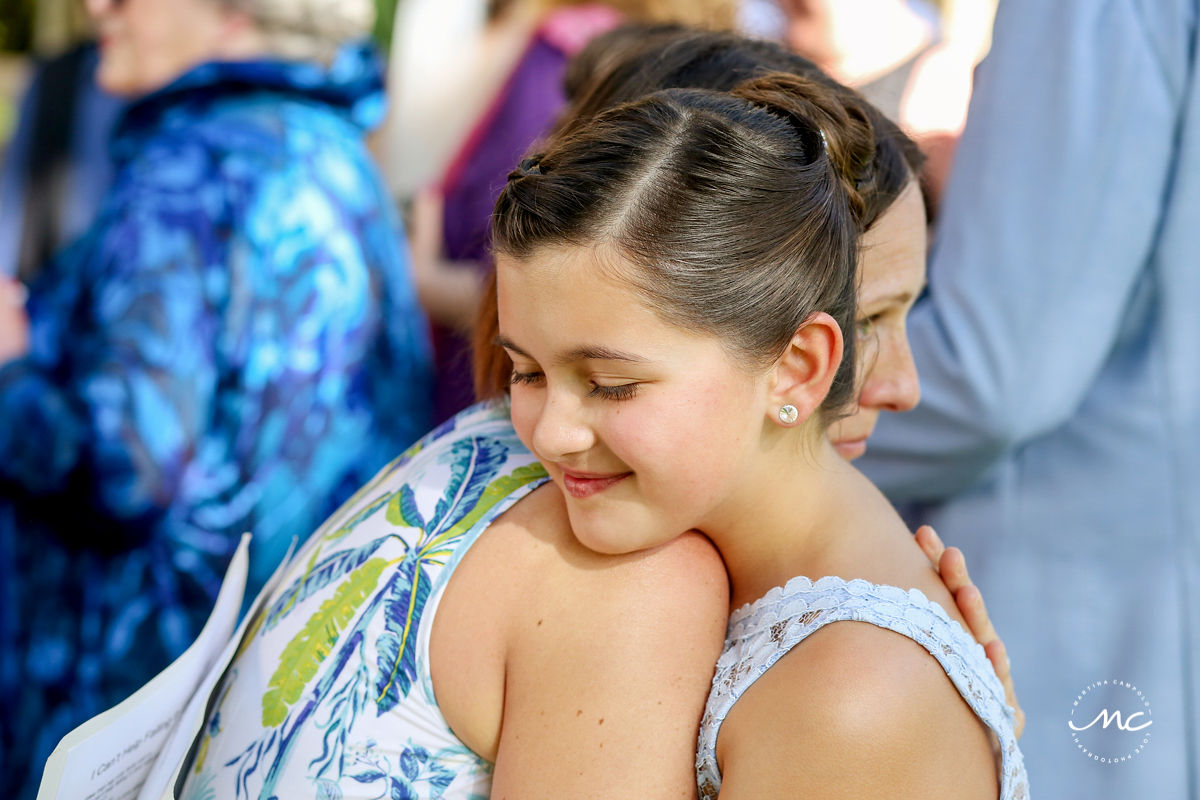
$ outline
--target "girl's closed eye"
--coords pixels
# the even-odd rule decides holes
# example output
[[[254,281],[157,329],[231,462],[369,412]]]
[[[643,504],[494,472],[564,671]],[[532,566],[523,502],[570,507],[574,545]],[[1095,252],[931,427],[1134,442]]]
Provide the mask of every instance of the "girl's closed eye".
[[[639,384],[635,382],[626,384],[612,385],[605,385],[593,383],[593,388],[588,392],[588,397],[599,398],[611,400],[620,401],[631,399],[636,395]]]
[[[510,375],[510,385],[529,384],[534,384],[544,380],[544,374],[539,371],[521,371],[514,369]]]

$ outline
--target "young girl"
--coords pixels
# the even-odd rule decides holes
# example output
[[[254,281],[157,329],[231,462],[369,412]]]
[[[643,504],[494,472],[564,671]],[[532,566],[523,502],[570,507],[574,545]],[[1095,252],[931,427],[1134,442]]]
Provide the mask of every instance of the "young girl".
[[[234,677],[226,685],[188,781],[188,796],[357,796],[441,797],[498,796],[592,796],[667,797],[694,795],[695,735],[729,607],[725,571],[706,539],[690,532],[663,544],[623,555],[601,555],[580,543],[567,524],[564,498],[514,432],[506,404],[472,408],[430,436],[366,487],[308,543],[235,665]]]
[[[864,205],[851,179],[871,157],[872,135],[868,121],[811,81],[780,75],[753,80],[728,94],[673,89],[608,112],[561,137],[544,154],[526,160],[497,202],[496,225],[500,343],[513,361],[513,424],[562,492],[573,533],[589,550],[620,555],[661,546],[688,529],[703,532],[719,550],[729,574],[733,615],[702,725],[698,760],[701,797],[779,797],[819,793],[823,797],[1023,797],[1028,793],[1011,710],[982,650],[947,611],[955,606],[888,503],[830,444],[824,433],[853,399],[853,336],[858,220]]]

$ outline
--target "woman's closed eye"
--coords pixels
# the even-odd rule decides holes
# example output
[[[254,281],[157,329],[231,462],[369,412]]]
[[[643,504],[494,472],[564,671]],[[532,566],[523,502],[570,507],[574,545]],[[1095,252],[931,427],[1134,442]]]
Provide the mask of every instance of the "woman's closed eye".
[[[859,336],[867,336],[873,333],[876,326],[882,322],[887,314],[887,311],[883,311],[871,315],[867,317],[858,319],[856,322],[857,332]]]

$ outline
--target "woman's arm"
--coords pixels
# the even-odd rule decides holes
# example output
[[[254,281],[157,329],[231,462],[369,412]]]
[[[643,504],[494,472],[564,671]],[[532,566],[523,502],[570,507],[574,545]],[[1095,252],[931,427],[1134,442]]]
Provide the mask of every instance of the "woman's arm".
[[[23,356],[28,352],[29,342],[29,321],[24,307],[27,297],[25,287],[15,280],[0,276],[0,366]]]
[[[426,190],[417,194],[413,201],[410,238],[414,278],[422,305],[430,318],[439,324],[468,333],[473,329],[482,294],[482,277],[477,267],[469,263],[452,262],[446,259],[443,252],[443,210],[444,198],[434,190]]]

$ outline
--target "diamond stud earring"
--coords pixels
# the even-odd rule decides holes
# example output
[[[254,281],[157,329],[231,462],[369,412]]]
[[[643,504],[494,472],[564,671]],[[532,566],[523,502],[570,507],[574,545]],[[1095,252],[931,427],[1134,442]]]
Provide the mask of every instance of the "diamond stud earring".
[[[786,404],[779,409],[778,415],[781,422],[789,425],[796,422],[798,418],[798,410],[794,405]]]

